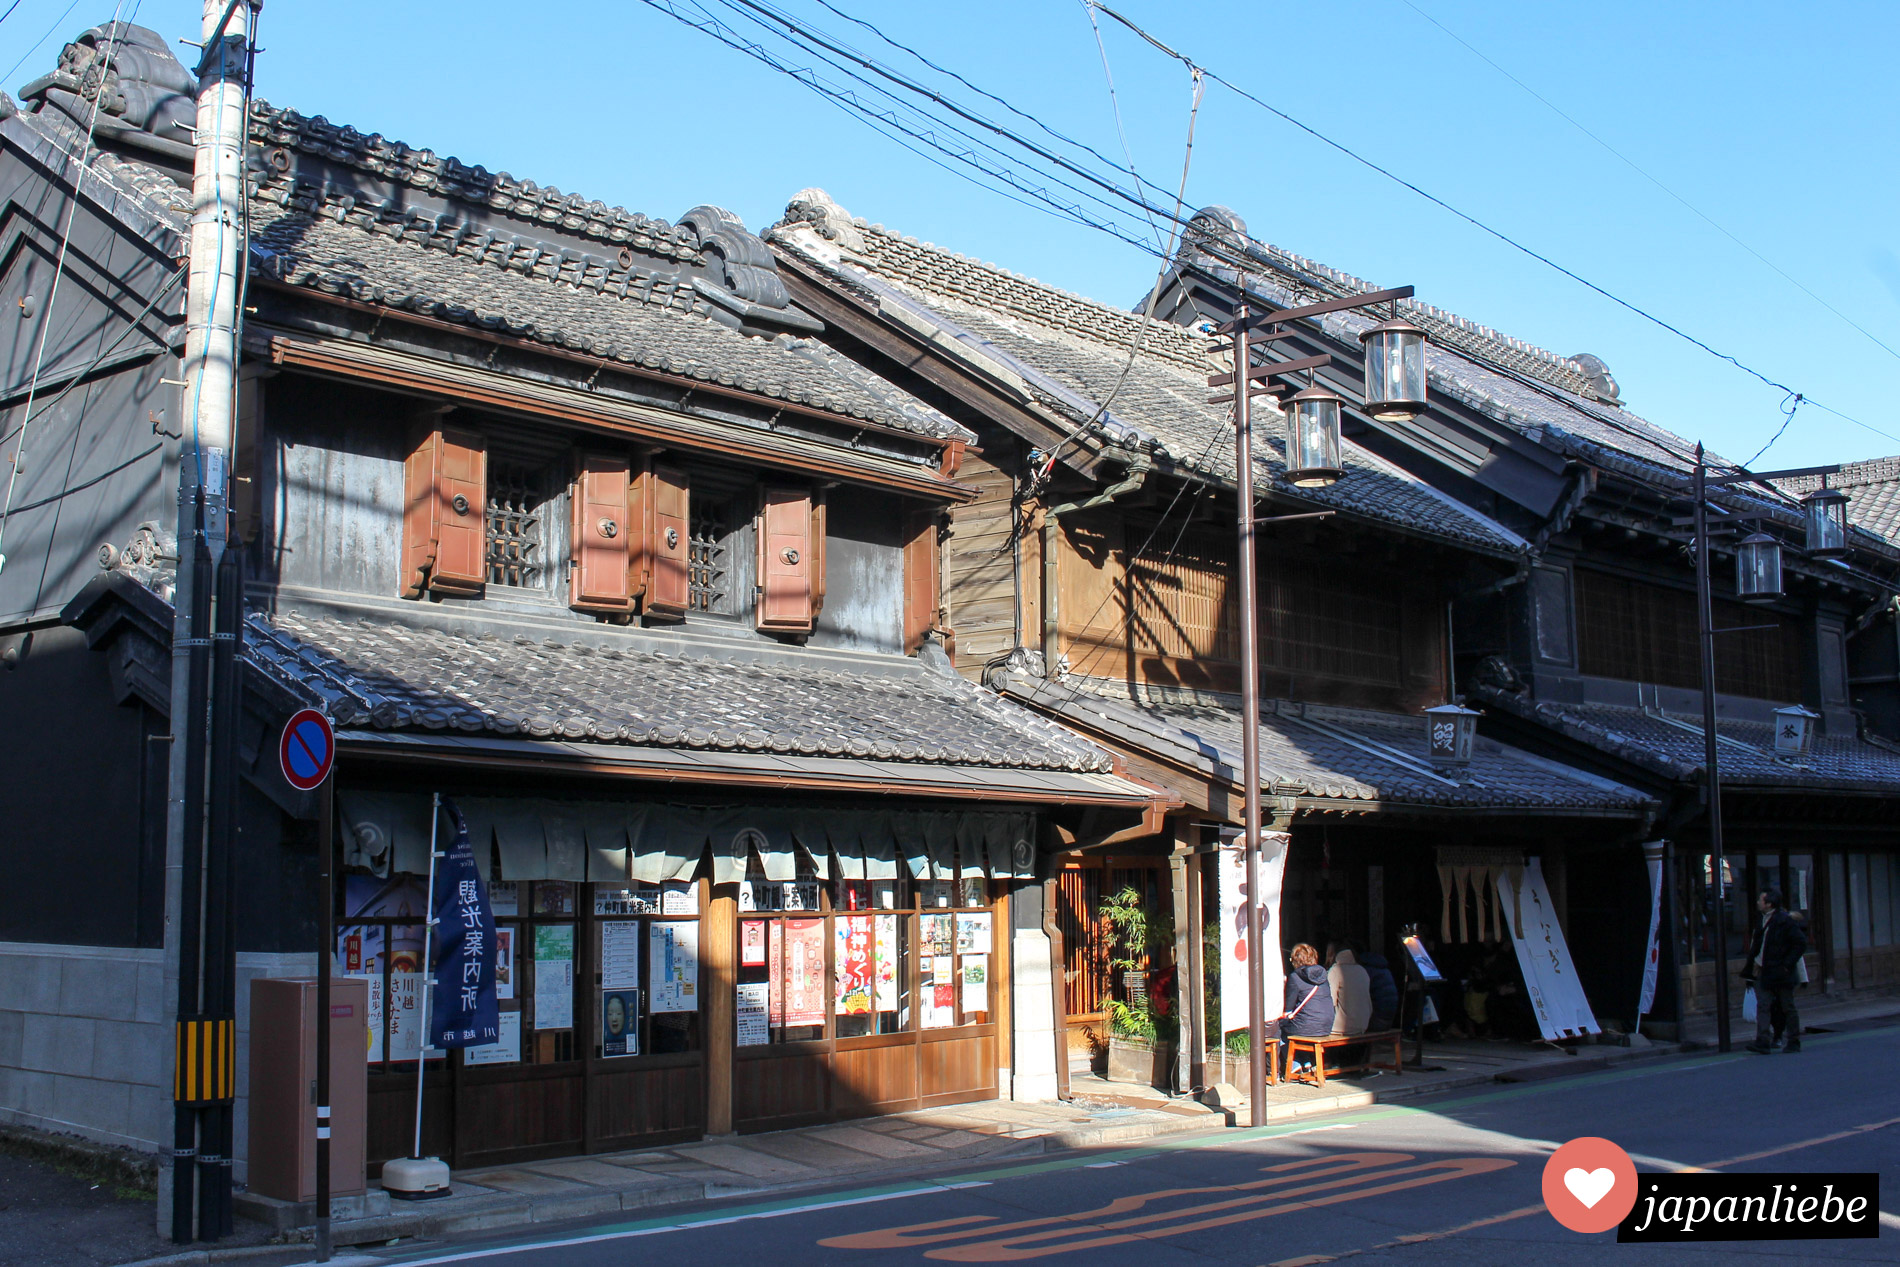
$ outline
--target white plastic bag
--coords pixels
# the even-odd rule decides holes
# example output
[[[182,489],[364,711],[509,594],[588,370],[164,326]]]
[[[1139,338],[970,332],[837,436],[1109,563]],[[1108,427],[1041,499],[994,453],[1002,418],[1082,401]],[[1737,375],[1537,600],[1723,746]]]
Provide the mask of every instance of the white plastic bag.
[[[1746,1022],[1752,1023],[1756,1022],[1758,1013],[1756,992],[1754,986],[1751,984],[1746,987],[1742,1004],[1742,1019]]]

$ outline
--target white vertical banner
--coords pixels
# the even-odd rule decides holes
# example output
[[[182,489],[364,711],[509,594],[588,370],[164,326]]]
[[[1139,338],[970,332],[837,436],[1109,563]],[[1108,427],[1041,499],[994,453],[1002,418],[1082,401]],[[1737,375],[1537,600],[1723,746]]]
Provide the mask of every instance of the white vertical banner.
[[[1249,1026],[1248,960],[1254,948],[1247,944],[1247,910],[1246,851],[1238,842],[1220,849],[1221,970],[1220,1029],[1223,1035]],[[1280,902],[1290,834],[1283,832],[1262,832],[1259,868],[1261,924],[1264,952],[1261,957],[1267,1018],[1277,1017],[1284,998],[1284,967],[1280,952]]]
[[[1496,879],[1501,908],[1510,913],[1512,939],[1530,1000],[1544,1038],[1555,1039],[1599,1032],[1599,1026],[1578,979],[1542,873],[1540,858],[1530,857],[1522,868],[1502,869]]]
[[[1664,848],[1664,842],[1655,842],[1644,846],[1652,898],[1644,965],[1637,1015],[1638,1023],[1650,1010],[1654,1003],[1659,973],[1659,942],[1660,902],[1663,880],[1662,856]]]

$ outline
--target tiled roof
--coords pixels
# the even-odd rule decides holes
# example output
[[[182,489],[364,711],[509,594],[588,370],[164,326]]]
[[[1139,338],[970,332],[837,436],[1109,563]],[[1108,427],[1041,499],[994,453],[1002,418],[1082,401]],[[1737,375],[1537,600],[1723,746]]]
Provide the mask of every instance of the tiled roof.
[[[1900,541],[1900,457],[1888,457],[1844,464],[1840,472],[1827,478],[1827,484],[1849,494],[1848,515],[1851,524],[1894,541]],[[1809,476],[1775,481],[1782,488],[1796,496],[1818,489],[1822,483],[1821,477]]]
[[[1640,814],[1654,805],[1641,792],[1552,763],[1486,738],[1476,739],[1471,764],[1454,772],[1434,766],[1429,759],[1423,718],[1419,716],[1274,701],[1264,708],[1260,728],[1261,788],[1266,794],[1335,801],[1348,810],[1356,803],[1534,813]],[[1179,691],[1162,692],[1077,677],[1055,682],[1011,672],[993,679],[998,689],[1098,735],[1237,782],[1242,762],[1242,722],[1234,697]]]
[[[251,140],[267,154],[293,149],[447,201],[449,210],[415,204],[399,191],[384,199],[340,183],[303,181],[287,159],[268,164],[251,202],[254,268],[275,280],[660,372],[724,386],[935,439],[972,439],[963,427],[800,332],[765,337],[735,328],[742,320],[815,332],[820,324],[786,305],[764,248],[723,211],[698,208],[703,225],[682,227],[520,181],[258,102],[253,107]],[[721,241],[743,253],[748,243],[765,264],[725,261],[726,285],[695,269]],[[599,254],[550,242],[537,229],[599,240]],[[521,221],[519,233],[494,227],[508,219]]]
[[[1103,773],[1113,768],[1106,751],[986,689],[912,659],[881,657],[858,673],[793,649],[746,661],[645,650],[631,634],[623,647],[494,636],[313,612],[250,615],[245,654],[266,676],[325,710],[338,725],[384,731],[482,734],[714,752],[780,754],[1011,769]]]
[[[1702,777],[1705,737],[1700,717],[1683,716],[1658,709],[1615,705],[1538,703],[1493,687],[1479,687],[1476,694],[1484,703],[1543,726],[1665,778],[1685,781]],[[1723,784],[1900,793],[1900,749],[1850,736],[1816,735],[1809,755],[1796,761],[1774,757],[1773,726],[1766,722],[1717,718],[1720,771]]]
[[[847,216],[819,191],[807,191],[792,202],[786,221],[766,236],[778,246],[822,270],[840,286],[904,324],[924,323],[938,335],[936,346],[960,352],[973,366],[1076,427],[1109,407],[1098,425],[1101,441],[1229,483],[1234,475],[1234,432],[1226,409],[1208,404],[1207,376],[1220,368],[1207,357],[1205,336],[1079,296]],[[1432,489],[1410,473],[1347,441],[1344,477],[1327,489],[1295,489],[1284,481],[1284,437],[1276,426],[1257,431],[1258,476],[1279,497],[1353,514],[1477,548],[1514,553],[1527,547],[1518,535]],[[843,244],[825,235],[844,230]]]

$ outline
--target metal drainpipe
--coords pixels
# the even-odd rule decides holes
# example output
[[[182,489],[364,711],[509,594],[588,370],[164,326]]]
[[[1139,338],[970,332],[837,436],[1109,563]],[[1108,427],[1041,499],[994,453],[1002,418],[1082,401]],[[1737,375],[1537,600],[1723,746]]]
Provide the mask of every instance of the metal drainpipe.
[[[1057,543],[1060,519],[1065,515],[1106,505],[1143,487],[1153,468],[1145,459],[1136,458],[1123,480],[1091,498],[1062,504],[1045,510],[1042,531],[1043,650],[1046,679],[1053,680],[1058,676],[1057,663],[1059,653]]]

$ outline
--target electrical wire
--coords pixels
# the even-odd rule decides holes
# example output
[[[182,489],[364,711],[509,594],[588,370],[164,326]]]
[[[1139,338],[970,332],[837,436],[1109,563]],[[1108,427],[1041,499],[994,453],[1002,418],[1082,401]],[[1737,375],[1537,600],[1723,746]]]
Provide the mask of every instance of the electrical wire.
[[[1674,190],[1600,136],[1466,40],[1411,0],[1401,0],[1407,7],[1571,125],[1609,153],[1750,255],[1892,356],[1900,360],[1900,352],[1854,320]]]
[[[13,0],[13,3],[8,6],[4,13],[0,13],[0,23],[3,23],[19,6],[22,0]]]
[[[34,42],[4,74],[0,76],[0,82],[10,83],[14,75],[26,61],[36,53],[56,31],[60,29],[77,6],[78,0],[73,0],[61,14],[38,40]]]
[[[65,156],[61,168],[62,177],[69,166],[76,164],[72,192],[66,196],[66,224],[63,231],[40,327],[35,356],[16,446],[0,511],[0,570],[5,566],[4,542],[27,440],[47,343],[55,313],[59,289],[75,223],[84,171],[118,40],[119,19],[124,5],[120,0],[113,13],[97,91],[94,95],[86,127],[77,147]],[[141,0],[134,0],[132,15],[136,16]]]

